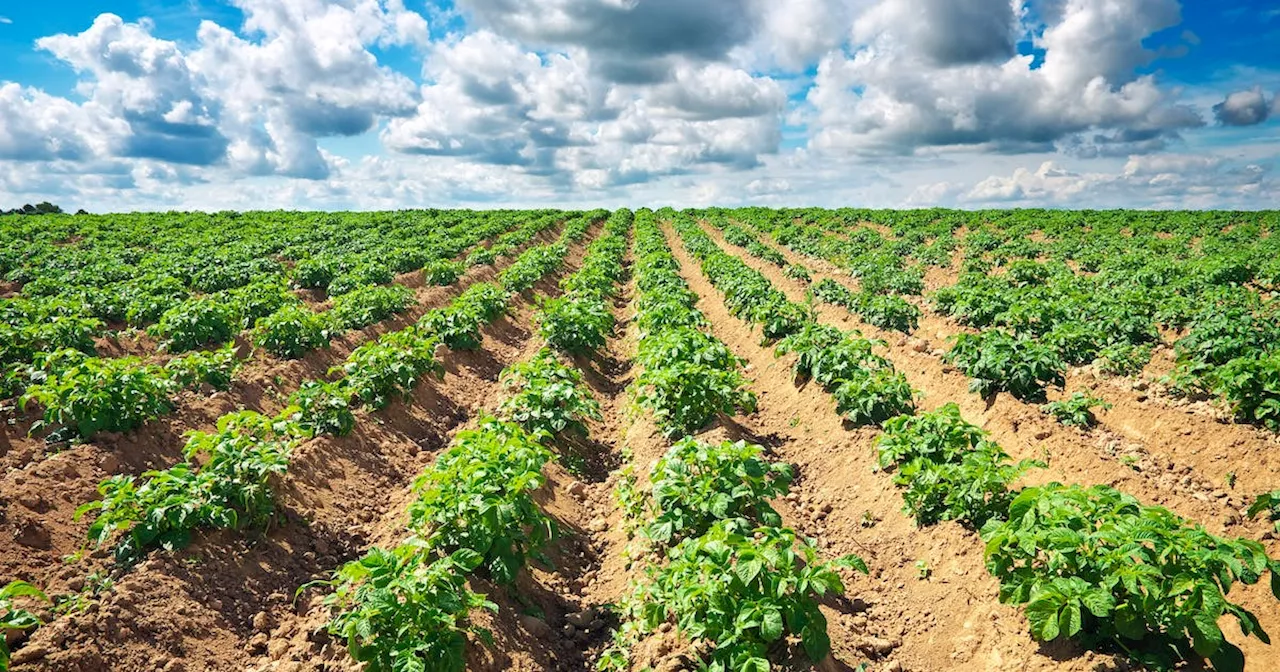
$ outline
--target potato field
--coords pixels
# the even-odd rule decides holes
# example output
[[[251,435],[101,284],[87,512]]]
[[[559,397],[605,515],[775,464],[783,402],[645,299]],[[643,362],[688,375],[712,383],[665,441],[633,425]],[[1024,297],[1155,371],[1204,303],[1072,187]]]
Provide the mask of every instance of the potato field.
[[[603,671],[822,672],[1280,670],[1280,562],[1280,212],[670,209],[359,212],[0,215],[0,672]]]

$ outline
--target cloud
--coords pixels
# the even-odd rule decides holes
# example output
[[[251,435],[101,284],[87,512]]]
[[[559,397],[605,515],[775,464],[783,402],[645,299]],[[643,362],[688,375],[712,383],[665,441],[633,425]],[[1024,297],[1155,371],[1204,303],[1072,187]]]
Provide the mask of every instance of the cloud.
[[[1180,104],[1149,75],[1137,76],[1134,70],[1157,56],[1141,45],[1146,36],[1180,21],[1177,0],[1146,0],[1121,4],[1108,0],[1070,0],[1048,7],[1045,25],[1035,33],[1035,42],[1044,49],[1043,62],[1011,53],[1014,33],[1008,2],[910,3],[905,0],[884,0],[858,18],[853,32],[857,45],[850,53],[835,52],[822,59],[806,101],[812,107],[813,147],[831,152],[904,153],[933,148],[965,148],[999,152],[1049,152],[1063,142],[1099,155],[1157,149],[1180,132],[1204,124],[1193,108]],[[975,31],[955,30],[951,21],[973,22]]]
[[[1080,172],[1071,170],[1054,161],[1045,161],[1035,170],[1019,167],[1009,176],[991,176],[976,183],[958,197],[959,203],[1004,206],[1046,205],[1089,208],[1113,205],[1156,207],[1256,207],[1264,196],[1279,185],[1268,169],[1257,164],[1231,161],[1218,156],[1173,154],[1131,156],[1118,172]],[[952,191],[938,188],[938,195]]]
[[[14,22],[9,18],[4,16],[0,16],[0,24],[9,25],[7,24],[11,24]]]
[[[584,48],[542,56],[486,29],[436,47],[426,62],[423,74],[431,81],[421,88],[421,102],[412,116],[392,120],[381,134],[384,145],[397,152],[439,157],[463,157],[488,165],[507,166],[542,176],[562,188],[605,189],[687,172],[700,164],[744,168],[756,165],[761,155],[776,152],[780,138],[778,123],[787,96],[776,82],[721,63],[678,62],[668,81],[646,84],[619,84],[591,67],[591,56]]]
[[[1225,126],[1251,126],[1265,122],[1280,105],[1280,98],[1274,97],[1268,103],[1261,88],[1256,86],[1251,89],[1234,92],[1228,95],[1224,101],[1213,106],[1213,113],[1218,122]]]
[[[102,14],[85,31],[75,36],[62,34],[38,39],[37,46],[72,66],[84,78],[77,89],[92,102],[86,114],[102,115],[117,122],[120,133],[111,139],[109,152],[115,156],[158,159],[171,162],[206,165],[220,161],[230,141],[216,128],[220,103],[204,93],[205,86],[201,76],[190,67],[185,55],[175,43],[153,37],[144,24],[128,24],[114,14]]]
[[[0,154],[11,159],[34,160],[71,157],[130,158],[200,166],[226,165],[242,175],[276,174],[311,179],[326,178],[334,168],[316,144],[317,137],[358,135],[373,129],[381,118],[412,114],[419,100],[413,80],[380,64],[370,47],[425,46],[429,35],[425,18],[404,8],[402,0],[234,0],[244,14],[243,35],[208,21],[202,22],[192,46],[153,37],[149,22],[127,23],[114,14],[101,14],[84,32],[41,37],[36,45],[72,67],[80,77],[76,90],[87,99],[83,105],[30,91],[8,90],[3,104],[14,112]],[[33,105],[51,108],[47,118]],[[39,140],[38,132],[59,140]]]
[[[524,2],[520,0],[463,0],[459,4],[473,12],[497,32],[534,46],[571,47],[583,48],[591,53],[595,70],[612,81],[636,84],[664,80],[674,61],[680,58],[708,61],[721,60],[734,47],[747,41],[757,29],[756,14],[747,0],[592,0],[547,0],[543,2]]]

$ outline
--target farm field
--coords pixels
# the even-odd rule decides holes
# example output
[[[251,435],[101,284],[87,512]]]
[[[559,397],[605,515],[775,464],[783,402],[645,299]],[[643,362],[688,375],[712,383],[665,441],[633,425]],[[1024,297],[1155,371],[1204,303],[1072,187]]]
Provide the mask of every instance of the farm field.
[[[1280,212],[1243,212],[668,209],[0,216],[0,602],[0,671],[419,670],[871,670],[1279,670],[1280,576]]]

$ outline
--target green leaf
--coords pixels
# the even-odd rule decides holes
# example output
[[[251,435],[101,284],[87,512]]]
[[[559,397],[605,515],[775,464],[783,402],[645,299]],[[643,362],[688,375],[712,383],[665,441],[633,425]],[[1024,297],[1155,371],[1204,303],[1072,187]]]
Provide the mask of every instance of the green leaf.
[[[783,620],[781,611],[777,609],[769,609],[764,612],[760,629],[762,638],[766,641],[774,641],[781,637],[783,630]]]

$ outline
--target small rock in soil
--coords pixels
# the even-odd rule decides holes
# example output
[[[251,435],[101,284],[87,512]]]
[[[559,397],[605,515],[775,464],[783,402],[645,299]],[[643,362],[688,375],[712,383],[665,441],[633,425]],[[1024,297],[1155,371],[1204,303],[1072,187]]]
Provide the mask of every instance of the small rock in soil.
[[[1044,440],[1049,438],[1052,434],[1052,430],[1045,428],[1036,431],[1034,435],[1036,440]]]
[[[532,635],[538,638],[547,638],[551,633],[551,627],[543,620],[530,615],[520,615],[519,621],[523,628]]]
[[[24,647],[13,653],[10,660],[15,665],[34,662],[44,658],[52,651],[49,647],[40,643],[33,643]]]
[[[568,487],[568,493],[572,496],[579,499],[585,499],[586,487],[581,481],[573,481]]]
[[[608,529],[608,523],[603,517],[596,517],[589,524],[590,531],[598,533],[603,532]]]
[[[577,628],[585,629],[589,627],[591,623],[595,618],[595,613],[593,609],[587,609],[582,611],[570,613],[566,615],[566,621]]]

